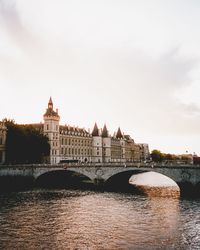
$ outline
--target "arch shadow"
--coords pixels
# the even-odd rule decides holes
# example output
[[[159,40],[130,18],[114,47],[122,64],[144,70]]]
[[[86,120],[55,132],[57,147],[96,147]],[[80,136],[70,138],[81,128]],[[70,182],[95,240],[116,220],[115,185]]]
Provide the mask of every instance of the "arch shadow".
[[[35,179],[35,185],[36,187],[47,188],[55,188],[74,189],[89,189],[93,187],[94,185],[90,178],[82,174],[78,173],[74,171],[68,170],[62,169],[64,170],[55,170],[43,173]]]
[[[139,170],[129,170],[123,171],[113,175],[105,181],[104,186],[105,190],[108,191],[122,192],[133,193],[141,194],[141,191],[136,187],[130,184],[129,185],[129,180],[132,175],[148,172],[149,171],[146,171],[138,169]]]

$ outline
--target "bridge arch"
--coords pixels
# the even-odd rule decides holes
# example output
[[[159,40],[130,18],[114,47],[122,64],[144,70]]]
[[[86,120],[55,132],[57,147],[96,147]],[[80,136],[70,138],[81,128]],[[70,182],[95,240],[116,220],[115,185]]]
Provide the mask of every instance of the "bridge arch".
[[[91,179],[87,176],[83,174],[72,170],[62,169],[52,169],[48,171],[41,171],[39,175],[38,173],[35,177],[35,184],[40,186],[51,187],[81,187],[81,188],[85,187],[89,187],[93,184],[92,183]]]
[[[110,176],[105,180],[105,184],[104,184],[106,189],[116,191],[136,191],[137,193],[137,191],[129,182],[129,178],[130,180],[131,176],[136,175],[138,174],[148,172],[143,170],[138,169],[134,170],[128,169],[122,169],[122,171],[120,171],[120,170]]]
[[[130,181],[131,177],[137,176],[142,180],[145,176],[145,174],[140,176],[140,174],[147,173],[155,173],[155,175],[152,175],[152,178],[155,178],[155,186],[146,177],[144,180],[144,184],[141,181],[141,186],[143,185],[148,185],[148,180],[152,187],[153,188],[158,186],[160,180],[160,187],[167,187],[165,188],[173,187],[180,191],[181,189],[181,185],[174,180],[171,176],[167,176],[166,174],[160,173],[160,171],[155,171],[152,169],[147,170],[138,168],[133,170],[127,169],[122,169],[122,171],[119,171],[111,176],[106,180],[105,185],[109,188],[121,191],[125,190],[132,191],[137,191],[137,185],[134,185],[133,182],[131,184]],[[169,186],[167,186],[167,183],[169,183]],[[162,182],[163,182],[163,186],[162,186]]]
[[[147,170],[135,169],[121,169],[123,170],[119,170],[114,173],[108,177],[105,181],[108,182],[114,178],[115,178],[121,175],[124,175],[128,177],[130,176],[131,177],[132,175],[141,173],[148,172]]]

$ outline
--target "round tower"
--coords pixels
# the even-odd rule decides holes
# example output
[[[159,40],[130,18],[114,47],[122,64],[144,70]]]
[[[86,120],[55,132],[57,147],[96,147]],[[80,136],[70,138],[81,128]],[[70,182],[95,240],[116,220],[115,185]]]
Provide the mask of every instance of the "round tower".
[[[102,136],[102,158],[103,162],[111,162],[111,137],[110,137],[105,123],[104,125],[101,136]]]
[[[120,140],[121,151],[120,162],[124,162],[126,161],[125,156],[125,140],[120,128],[119,126],[116,136],[116,137],[119,141]]]
[[[91,161],[96,162],[102,162],[102,137],[100,135],[98,127],[96,123],[95,124],[92,132],[93,142],[93,160]]]

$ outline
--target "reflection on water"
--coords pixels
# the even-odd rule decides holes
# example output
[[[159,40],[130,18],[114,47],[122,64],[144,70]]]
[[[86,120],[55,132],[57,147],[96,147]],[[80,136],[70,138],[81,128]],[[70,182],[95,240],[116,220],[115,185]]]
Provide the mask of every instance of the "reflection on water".
[[[154,172],[150,171],[151,172],[142,173],[134,175],[129,179],[129,183],[134,186],[138,188],[142,191],[142,193],[146,194],[150,196],[169,197],[179,198],[180,194],[180,189],[176,182],[173,181],[173,180],[166,176],[159,173]]]
[[[200,201],[182,201],[177,199],[155,198],[151,198],[129,194],[106,193],[83,191],[77,191],[64,190],[58,191],[39,190],[34,191],[4,194],[0,195],[0,248],[3,249],[188,249],[191,245],[195,250],[200,245],[200,239],[198,238],[199,224]]]

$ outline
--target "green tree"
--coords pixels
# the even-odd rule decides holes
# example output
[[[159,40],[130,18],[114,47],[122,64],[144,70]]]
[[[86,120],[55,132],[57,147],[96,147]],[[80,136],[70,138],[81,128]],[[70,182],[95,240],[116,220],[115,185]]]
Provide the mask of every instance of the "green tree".
[[[13,164],[20,163],[41,163],[44,159],[44,158],[49,156],[50,148],[49,142],[47,137],[43,135],[43,132],[31,125],[18,125],[12,120],[4,119],[4,122],[7,128],[6,149],[6,162],[9,163]]]
[[[164,154],[160,151],[155,149],[155,150],[152,151],[151,156],[152,160],[156,162],[162,162],[164,159]]]

